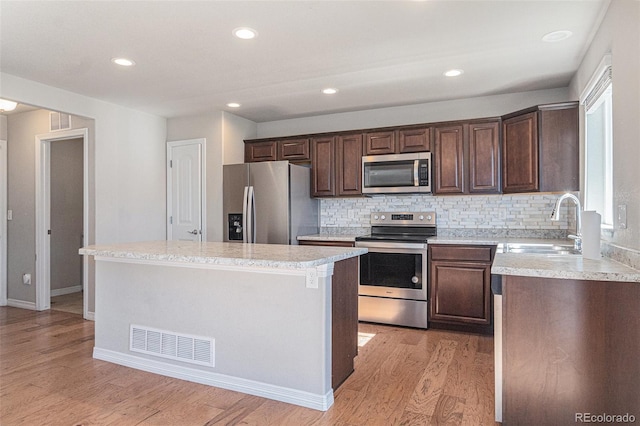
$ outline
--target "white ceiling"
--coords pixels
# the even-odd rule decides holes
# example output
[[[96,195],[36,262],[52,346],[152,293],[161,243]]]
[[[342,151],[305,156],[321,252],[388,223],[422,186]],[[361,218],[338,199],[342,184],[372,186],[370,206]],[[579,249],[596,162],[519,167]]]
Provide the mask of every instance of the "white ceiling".
[[[331,113],[551,88],[566,87],[578,67],[608,5],[609,0],[533,1],[510,0],[496,1],[195,1],[46,1],[39,2],[0,0],[0,71],[165,117],[182,116],[223,109],[257,122]],[[573,37],[553,44],[541,41],[542,35],[557,30],[572,30]],[[232,29],[242,26],[255,28],[260,36],[247,42],[233,37]],[[110,62],[111,57],[127,56],[138,63],[134,68],[121,69]],[[444,78],[443,71],[459,67],[466,72],[458,78]],[[323,95],[320,90],[329,86],[340,89],[336,96]],[[242,108],[232,110],[225,106],[229,102],[241,102]]]

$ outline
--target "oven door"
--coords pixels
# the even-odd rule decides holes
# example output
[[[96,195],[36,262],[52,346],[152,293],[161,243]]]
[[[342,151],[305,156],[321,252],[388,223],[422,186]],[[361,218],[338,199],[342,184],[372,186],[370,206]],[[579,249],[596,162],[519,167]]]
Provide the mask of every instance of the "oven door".
[[[359,295],[383,297],[400,299],[427,300],[427,244],[414,243],[379,242],[358,241],[355,246],[368,248],[368,253],[359,257]]]

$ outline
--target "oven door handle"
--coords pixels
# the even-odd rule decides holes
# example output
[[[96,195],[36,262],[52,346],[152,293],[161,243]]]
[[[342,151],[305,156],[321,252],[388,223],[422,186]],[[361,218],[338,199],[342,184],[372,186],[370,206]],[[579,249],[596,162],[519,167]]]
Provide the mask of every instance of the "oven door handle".
[[[405,249],[412,250],[427,250],[427,243],[399,243],[377,242],[366,242],[362,241],[360,242],[356,241],[355,244],[356,247],[361,247],[375,249],[386,249],[391,251],[391,252]],[[374,249],[369,251],[375,251]]]

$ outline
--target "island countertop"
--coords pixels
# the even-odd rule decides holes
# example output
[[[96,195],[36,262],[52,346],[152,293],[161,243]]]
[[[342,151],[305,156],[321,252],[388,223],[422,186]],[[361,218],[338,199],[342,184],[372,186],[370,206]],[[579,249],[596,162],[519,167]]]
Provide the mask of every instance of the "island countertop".
[[[210,242],[169,241],[156,241],[138,242],[107,245],[93,245],[84,247],[79,250],[80,254],[100,257],[144,261],[158,261],[180,263],[275,268],[298,269],[310,268],[358,256],[367,253],[367,248],[324,247],[268,244],[253,244]]]

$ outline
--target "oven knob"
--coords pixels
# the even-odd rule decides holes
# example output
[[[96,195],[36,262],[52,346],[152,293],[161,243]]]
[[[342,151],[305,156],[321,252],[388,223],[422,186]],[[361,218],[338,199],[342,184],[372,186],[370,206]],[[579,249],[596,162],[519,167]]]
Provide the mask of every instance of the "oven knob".
[[[420,215],[419,218],[419,220],[422,220],[420,221],[424,220],[424,216],[422,215]]]
[[[381,215],[381,219],[384,220],[386,219],[386,216],[385,215]]]
[[[431,221],[432,220],[432,216],[430,215],[428,215],[427,218],[427,220]]]
[[[378,220],[379,218],[379,216],[378,215],[374,215],[374,220]]]
[[[413,276],[411,279],[412,283],[417,284],[419,282],[419,278],[417,276]]]

